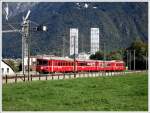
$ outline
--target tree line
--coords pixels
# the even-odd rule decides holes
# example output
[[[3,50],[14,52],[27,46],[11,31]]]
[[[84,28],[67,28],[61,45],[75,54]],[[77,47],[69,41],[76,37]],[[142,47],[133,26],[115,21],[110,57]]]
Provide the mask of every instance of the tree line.
[[[104,53],[103,51],[97,51],[94,55],[93,53],[90,57],[90,59],[97,60],[123,60],[128,68],[132,70],[134,69],[139,70],[143,70],[148,69],[148,43],[143,42],[145,41],[140,40],[136,40],[132,43],[131,43],[130,47],[122,49],[120,49],[116,51],[112,51],[108,53]],[[134,64],[135,62],[135,66],[134,68]]]

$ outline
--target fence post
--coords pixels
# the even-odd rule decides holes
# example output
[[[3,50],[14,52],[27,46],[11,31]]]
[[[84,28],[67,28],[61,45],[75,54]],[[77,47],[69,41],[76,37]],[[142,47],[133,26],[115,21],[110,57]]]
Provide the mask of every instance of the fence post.
[[[32,73],[31,75],[31,82],[32,80]]]
[[[24,83],[25,81],[25,74],[23,74],[24,78]]]
[[[59,79],[59,73],[58,75],[58,81]]]
[[[6,78],[6,85],[7,83],[7,74],[5,78]]]
[[[83,77],[86,77],[87,72],[86,71]]]
[[[65,79],[65,73],[63,73],[63,79]]]
[[[46,73],[46,81],[47,79],[48,73],[47,75]]]
[[[17,75],[16,73],[15,80],[15,84],[17,81]]]
[[[40,79],[40,73],[39,75],[39,81]]]
[[[53,77],[53,73],[52,76],[52,81],[54,78]]]

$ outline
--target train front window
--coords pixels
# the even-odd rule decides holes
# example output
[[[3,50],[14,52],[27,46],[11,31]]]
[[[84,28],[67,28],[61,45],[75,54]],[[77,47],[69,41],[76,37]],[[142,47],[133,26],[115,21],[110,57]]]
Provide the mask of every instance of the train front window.
[[[48,65],[48,61],[46,60],[37,60],[37,65]]]
[[[48,61],[47,60],[43,60],[43,65],[48,65]]]

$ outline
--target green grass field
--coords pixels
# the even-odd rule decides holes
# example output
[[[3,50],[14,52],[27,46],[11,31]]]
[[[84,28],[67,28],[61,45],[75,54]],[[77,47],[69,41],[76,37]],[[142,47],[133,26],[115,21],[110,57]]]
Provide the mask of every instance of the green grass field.
[[[32,82],[8,84],[3,85],[2,100],[2,107],[3,111],[148,111],[148,77],[147,73],[141,73],[139,74],[129,74],[125,76],[102,77],[88,78],[81,78],[66,80],[34,81]]]

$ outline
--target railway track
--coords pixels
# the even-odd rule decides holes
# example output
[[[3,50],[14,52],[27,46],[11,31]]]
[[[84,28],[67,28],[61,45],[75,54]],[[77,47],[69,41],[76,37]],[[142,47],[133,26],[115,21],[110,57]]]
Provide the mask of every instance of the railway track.
[[[135,73],[148,72],[146,71],[129,71],[125,72],[87,72],[71,73],[61,73],[45,74],[31,74],[29,77],[29,79],[27,75],[24,76],[20,74],[18,76],[17,74],[13,76],[3,76],[3,84],[11,83],[24,82],[28,81],[43,80],[52,80],[67,79],[79,78],[88,77],[95,77],[110,76],[124,76],[129,73]]]

